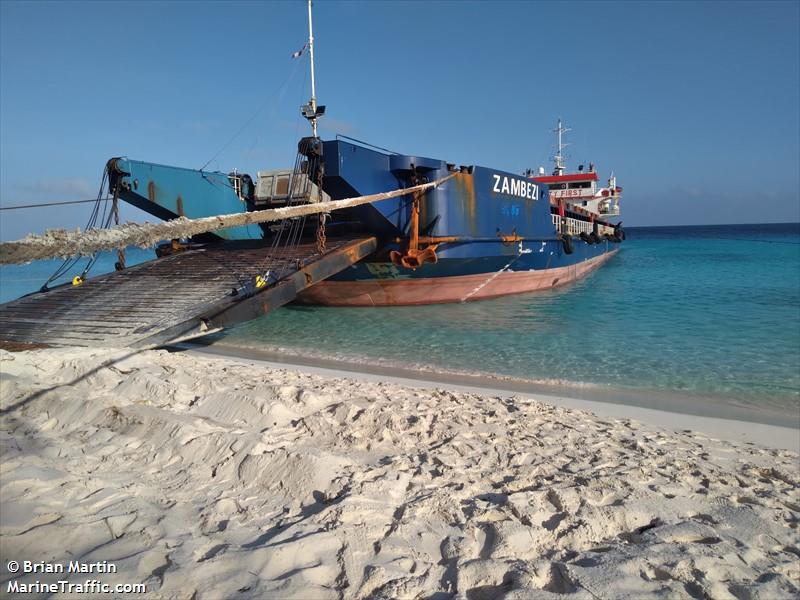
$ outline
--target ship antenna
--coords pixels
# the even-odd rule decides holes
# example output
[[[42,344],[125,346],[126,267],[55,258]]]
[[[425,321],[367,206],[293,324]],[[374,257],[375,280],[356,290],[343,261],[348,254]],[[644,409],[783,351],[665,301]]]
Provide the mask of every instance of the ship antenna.
[[[563,149],[569,144],[562,142],[562,135],[572,130],[569,128],[563,127],[561,119],[559,117],[557,128],[553,130],[551,130],[557,134],[557,152],[553,159],[555,166],[554,175],[563,175],[565,168],[563,160],[564,160],[562,153]]]
[[[308,0],[308,14],[309,36],[308,43],[310,59],[311,81],[311,98],[309,102],[301,108],[301,114],[310,121],[312,129],[313,137],[317,138],[317,119],[323,115],[325,111],[325,106],[317,106],[315,84],[314,53],[314,44],[312,18],[312,0]]]

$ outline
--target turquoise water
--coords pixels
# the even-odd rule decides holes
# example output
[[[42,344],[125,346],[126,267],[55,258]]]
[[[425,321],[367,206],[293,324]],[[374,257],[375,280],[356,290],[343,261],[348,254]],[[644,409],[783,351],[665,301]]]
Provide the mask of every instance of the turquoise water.
[[[24,265],[8,265],[0,266],[0,303],[7,302],[28,293],[38,291],[48,279],[64,261],[60,259],[37,261]],[[90,277],[113,271],[117,257],[116,252],[100,252],[89,274]],[[126,249],[126,265],[131,266],[155,258],[155,252],[133,247]],[[75,275],[81,274],[89,259],[83,257],[69,270],[62,276],[50,284],[50,288],[64,283],[69,283]]]
[[[231,330],[216,338],[217,342],[244,348],[279,349],[305,356],[330,357],[362,363],[428,368],[610,389],[674,392],[690,398],[715,398],[732,405],[771,408],[796,413],[800,396],[800,224],[645,228],[629,229],[628,240],[617,255],[587,278],[557,290],[464,304],[385,308],[338,308],[290,306]],[[46,261],[0,269],[0,300],[5,301],[37,289],[61,261]],[[113,268],[114,255],[103,255],[94,274]],[[153,252],[130,250],[129,263],[149,259]]]
[[[298,354],[333,357],[359,362],[411,366],[426,365],[437,369],[634,390],[657,390],[701,397],[716,397],[727,403],[795,410],[800,398],[800,224],[631,229],[622,250],[600,269],[578,283],[556,290],[463,304],[384,308],[338,308],[290,306],[231,330],[219,338],[222,343],[254,348],[282,348]]]

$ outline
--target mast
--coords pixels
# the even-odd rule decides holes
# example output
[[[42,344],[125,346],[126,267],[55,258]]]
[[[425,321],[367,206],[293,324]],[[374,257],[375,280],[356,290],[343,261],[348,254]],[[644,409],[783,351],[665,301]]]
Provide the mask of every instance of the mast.
[[[308,0],[308,12],[309,34],[310,72],[311,70],[311,97],[310,102],[312,110],[316,113],[315,74],[314,63],[314,55],[312,15],[312,0]],[[313,136],[317,138],[317,133],[316,114],[315,114],[311,121]]]
[[[317,106],[316,96],[315,81],[314,54],[314,43],[312,17],[312,0],[308,0],[308,18],[309,34],[308,43],[310,59],[311,81],[311,99],[307,104],[301,107],[301,113],[305,118],[309,120],[312,128],[313,137],[317,138],[317,119],[325,113],[325,106]]]
[[[553,130],[551,130],[557,134],[557,152],[553,159],[555,166],[554,175],[563,175],[565,168],[563,161],[562,149],[568,145],[562,142],[562,134],[572,130],[562,126],[562,122],[559,117],[557,128]]]

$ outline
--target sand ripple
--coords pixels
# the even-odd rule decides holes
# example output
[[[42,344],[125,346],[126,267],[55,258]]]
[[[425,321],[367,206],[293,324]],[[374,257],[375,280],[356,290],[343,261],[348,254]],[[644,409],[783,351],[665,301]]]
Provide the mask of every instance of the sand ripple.
[[[710,439],[692,431],[675,432],[520,398],[503,398],[322,377],[211,358],[152,351],[127,356],[126,351],[44,350],[0,355],[2,379],[0,529],[4,559],[0,576],[6,582],[5,559],[115,561],[120,572],[104,576],[104,582],[146,582],[153,593],[163,598],[553,598],[568,594],[570,598],[795,598],[800,591],[800,467],[796,453]]]

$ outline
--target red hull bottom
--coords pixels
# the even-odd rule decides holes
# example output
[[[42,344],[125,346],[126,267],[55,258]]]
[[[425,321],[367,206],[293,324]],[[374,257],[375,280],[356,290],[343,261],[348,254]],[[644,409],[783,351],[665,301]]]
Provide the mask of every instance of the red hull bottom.
[[[299,295],[298,300],[303,303],[336,306],[388,306],[417,305],[478,300],[549,289],[569,283],[584,276],[601,265],[618,251],[614,250],[603,255],[571,266],[535,271],[507,272],[434,278],[404,279],[378,279],[366,281],[321,281]]]

